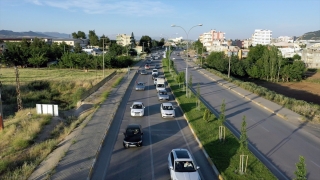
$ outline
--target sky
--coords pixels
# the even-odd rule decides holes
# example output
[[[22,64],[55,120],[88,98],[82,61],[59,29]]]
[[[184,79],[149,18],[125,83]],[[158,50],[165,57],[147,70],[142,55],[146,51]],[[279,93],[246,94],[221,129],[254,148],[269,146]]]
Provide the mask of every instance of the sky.
[[[154,39],[158,40],[162,37],[166,39],[180,37],[196,40],[200,34],[214,30],[224,32],[227,39],[246,39],[251,37],[255,29],[264,29],[271,30],[273,39],[280,36],[300,36],[307,32],[320,30],[320,0],[0,0],[0,30],[11,30],[15,32],[24,32],[28,31],[41,32],[57,32],[70,34],[74,32],[82,31],[88,34],[89,30],[94,30],[98,36],[104,35],[113,39],[118,34],[130,34],[133,32],[135,36],[140,37],[146,35]],[[181,27],[170,27],[174,24]],[[201,24],[203,26],[195,26]]]

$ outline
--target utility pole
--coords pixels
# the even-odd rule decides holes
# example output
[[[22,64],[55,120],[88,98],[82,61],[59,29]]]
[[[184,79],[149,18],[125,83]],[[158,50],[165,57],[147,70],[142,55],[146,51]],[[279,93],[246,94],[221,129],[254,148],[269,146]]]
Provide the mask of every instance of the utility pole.
[[[0,80],[0,131],[4,129],[3,118],[3,111],[2,104],[1,93],[2,83]]]
[[[18,68],[16,67],[15,66],[16,81],[16,86],[17,84],[16,88],[17,96],[17,101],[18,111],[22,110],[23,108],[21,97],[20,90],[19,74]]]
[[[104,55],[105,57],[104,48],[104,39],[107,39],[105,38],[101,38],[99,39],[103,39],[103,79],[105,76],[105,68]]]

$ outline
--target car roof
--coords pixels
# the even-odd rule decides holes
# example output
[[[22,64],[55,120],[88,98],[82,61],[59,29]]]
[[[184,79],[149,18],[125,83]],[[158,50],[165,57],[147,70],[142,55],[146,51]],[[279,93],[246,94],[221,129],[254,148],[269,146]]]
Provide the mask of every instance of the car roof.
[[[133,102],[133,104],[144,104],[141,102]]]
[[[159,90],[158,92],[160,93],[161,92],[168,92],[165,90]]]
[[[172,152],[173,152],[175,157],[179,160],[192,160],[192,158],[188,150],[186,149],[173,149]]]
[[[127,128],[140,128],[141,127],[140,124],[131,124],[127,125]]]
[[[165,106],[173,106],[172,103],[162,103],[164,107]]]

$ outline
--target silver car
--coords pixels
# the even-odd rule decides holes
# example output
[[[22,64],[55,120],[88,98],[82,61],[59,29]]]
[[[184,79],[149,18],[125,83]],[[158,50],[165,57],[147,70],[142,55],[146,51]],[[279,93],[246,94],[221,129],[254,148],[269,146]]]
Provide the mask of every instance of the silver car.
[[[131,116],[144,116],[144,111],[145,107],[143,103],[141,102],[134,102],[130,108],[131,110]]]
[[[162,90],[158,91],[158,99],[159,101],[164,100],[169,100],[169,96],[166,90]]]
[[[160,106],[160,110],[162,118],[174,118],[175,116],[175,112],[174,108],[175,109],[171,103],[162,103]]]
[[[137,82],[135,89],[137,91],[141,90],[144,91],[145,89],[145,83],[143,82]]]

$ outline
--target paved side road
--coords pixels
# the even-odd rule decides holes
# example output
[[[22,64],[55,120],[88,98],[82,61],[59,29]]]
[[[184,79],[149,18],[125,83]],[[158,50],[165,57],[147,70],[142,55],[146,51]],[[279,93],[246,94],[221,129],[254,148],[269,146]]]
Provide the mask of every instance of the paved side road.
[[[99,106],[102,106],[93,115],[91,119],[87,119],[82,123],[86,123],[85,128],[78,127],[63,141],[59,144],[57,149],[50,154],[46,160],[42,162],[39,166],[28,179],[33,180],[47,179],[47,176],[50,176],[50,179],[87,179],[89,175],[94,162],[106,133],[120,102],[137,70],[142,63],[143,62],[138,62],[131,70],[129,74],[126,74],[121,83],[115,88],[113,88],[107,100]]]
[[[296,113],[291,110],[284,107],[266,99],[246,90],[234,84],[229,82],[218,76],[217,76],[210,72],[204,69],[199,68],[201,69],[197,69],[200,73],[221,85],[222,86],[230,90],[244,98],[252,102],[261,107],[287,121],[300,128],[300,129],[304,129],[311,134],[319,138],[320,138],[320,125],[312,123],[313,122],[304,121],[302,116]],[[198,65],[194,62],[193,61],[189,61],[188,63],[190,67],[197,67]]]

